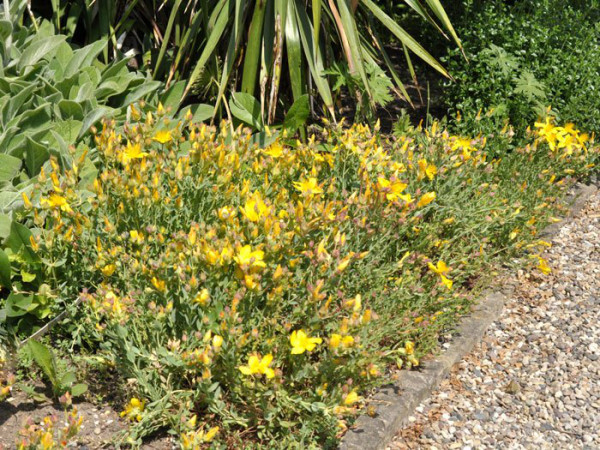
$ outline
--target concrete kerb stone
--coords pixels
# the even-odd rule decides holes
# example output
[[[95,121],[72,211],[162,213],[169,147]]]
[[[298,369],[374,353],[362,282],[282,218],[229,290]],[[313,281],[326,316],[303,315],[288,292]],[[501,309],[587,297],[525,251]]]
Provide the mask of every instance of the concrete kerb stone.
[[[423,362],[420,371],[402,371],[396,383],[383,386],[369,399],[369,405],[374,408],[374,415],[360,415],[352,428],[347,431],[340,444],[339,450],[383,450],[408,421],[417,406],[430,395],[449,374],[453,366],[464,358],[482,338],[486,330],[500,315],[507,298],[512,294],[496,287],[497,291],[487,291],[480,302],[474,306],[472,312],[461,320],[448,348],[434,360]],[[568,197],[569,211],[563,221],[550,225],[541,233],[540,238],[548,238],[556,234],[564,221],[578,214],[584,207],[588,199],[598,192],[596,185],[586,185],[579,183],[573,187]]]

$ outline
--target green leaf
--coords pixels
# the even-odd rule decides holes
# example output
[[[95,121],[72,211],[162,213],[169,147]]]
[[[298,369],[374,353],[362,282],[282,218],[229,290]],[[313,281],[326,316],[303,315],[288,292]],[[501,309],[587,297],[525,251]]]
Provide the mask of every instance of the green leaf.
[[[4,250],[0,249],[0,286],[7,289],[10,289],[12,285],[11,280],[11,265],[8,257]]]
[[[65,387],[71,386],[72,384],[76,382],[76,376],[75,372],[71,371],[66,371],[62,376],[60,380],[60,384]]]
[[[188,107],[184,107],[177,116],[179,119],[184,118],[188,111],[192,111],[192,123],[204,122],[212,118],[214,111],[214,106],[207,104],[196,104]]]
[[[60,35],[50,36],[33,43],[23,51],[18,62],[18,70],[22,71],[25,67],[33,65],[44,58],[50,58],[58,47],[66,38],[66,36]]]
[[[197,79],[203,71],[207,61],[214,51],[224,32],[227,27],[229,18],[229,8],[230,0],[222,0],[214,9],[213,14],[218,14],[214,27],[210,30],[207,41],[192,73],[190,76],[183,96],[187,95],[187,94]]]
[[[7,317],[12,318],[24,316],[37,307],[37,305],[33,304],[33,295],[26,296],[22,294],[19,294],[12,292],[6,300],[6,304],[5,309]]]
[[[126,96],[122,102],[123,106],[127,106],[145,97],[149,94],[155,92],[163,83],[156,81],[147,81],[137,87]]]
[[[79,72],[82,68],[90,66],[107,44],[107,39],[101,39],[87,46],[73,52],[73,55],[64,70],[64,77],[68,78]]]
[[[1,19],[3,20],[0,20],[0,39],[4,40],[5,39],[9,36],[10,36],[13,30],[13,26],[10,20]]]
[[[360,0],[384,26],[396,36],[403,44],[420,58],[436,70],[448,78],[449,76],[447,72],[436,59],[432,56],[413,38],[388,15],[371,0]]]
[[[61,118],[73,118],[81,121],[84,117],[84,113],[83,109],[79,103],[75,101],[63,99],[63,100],[59,101],[57,105],[61,113]]]
[[[259,102],[250,94],[238,92],[233,94],[229,102],[229,105],[232,115],[241,121],[251,126],[255,129],[260,130],[264,129],[261,114],[261,110]]]
[[[0,242],[4,240],[5,238],[9,236],[11,228],[12,221],[10,217],[6,214],[0,213]]]
[[[101,106],[87,114],[84,119],[81,129],[79,133],[78,138],[80,138],[88,131],[90,127],[103,118],[109,117],[117,111],[112,108],[104,106]]]
[[[175,114],[179,108],[180,102],[182,98],[185,89],[186,81],[183,80],[173,84],[165,93],[161,95],[159,99],[166,111],[170,109],[171,114]]]
[[[74,385],[71,387],[71,394],[73,397],[77,397],[85,393],[88,389],[88,385],[83,383],[79,383]]]
[[[297,99],[289,110],[284,120],[283,124],[283,128],[288,130],[288,132],[293,133],[305,124],[310,112],[309,105],[309,99],[307,93]]]
[[[26,270],[21,270],[20,274],[23,281],[23,282],[28,283],[29,283],[35,280],[36,278],[36,274],[34,274],[24,271]]]
[[[244,57],[244,61],[242,81],[242,92],[250,94],[254,94],[258,70],[260,66],[259,60],[261,51],[261,46],[263,35],[263,25],[267,2],[265,1],[259,1],[254,4],[254,10],[248,33],[248,37],[246,51]]]
[[[12,156],[5,154],[0,154],[0,182],[5,181],[11,181],[16,175],[19,171],[21,167],[21,160]]]
[[[25,164],[27,168],[28,172],[31,177],[38,175],[42,166],[49,158],[49,153],[46,147],[27,136],[25,142]]]
[[[27,343],[27,347],[33,359],[36,363],[39,366],[50,381],[53,387],[58,387],[59,383],[54,356],[48,347],[33,339],[30,339]]]
[[[32,235],[31,231],[23,225],[14,221],[11,224],[11,231],[4,244],[14,253],[18,253],[23,249],[23,256],[27,262],[31,263],[39,261],[39,257],[33,250],[31,247],[30,238]]]

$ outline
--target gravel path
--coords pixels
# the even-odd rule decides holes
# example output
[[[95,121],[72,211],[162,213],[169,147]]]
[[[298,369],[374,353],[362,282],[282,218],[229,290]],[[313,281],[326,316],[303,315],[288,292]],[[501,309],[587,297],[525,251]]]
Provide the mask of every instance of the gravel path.
[[[520,272],[506,280],[515,290],[499,319],[488,330],[483,340],[469,356],[457,366],[431,398],[419,406],[408,427],[399,433],[387,450],[423,448],[432,449],[477,449],[481,448],[532,449],[600,449],[600,195],[596,194],[579,214],[561,227],[546,255],[552,270],[548,276]]]

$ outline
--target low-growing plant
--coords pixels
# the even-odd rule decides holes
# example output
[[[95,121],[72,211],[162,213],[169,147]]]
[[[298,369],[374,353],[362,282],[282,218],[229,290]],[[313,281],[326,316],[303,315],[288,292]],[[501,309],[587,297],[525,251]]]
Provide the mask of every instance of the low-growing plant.
[[[132,397],[123,414],[132,424],[127,436],[131,443],[163,426],[178,434],[184,447],[216,440],[237,448],[276,441],[280,446],[331,447],[361,407],[365,390],[382,382],[389,367],[415,367],[421,356],[435,348],[438,335],[469,307],[478,275],[494,268],[501,256],[546,245],[537,240],[537,230],[550,220],[571,177],[589,172],[598,151],[571,125],[559,127],[549,121],[537,123],[528,145],[499,160],[488,156],[485,137],[474,139],[451,135],[436,124],[429,130],[413,130],[391,142],[364,126],[326,128],[322,135],[289,146],[278,140],[262,149],[251,143],[251,134],[223,123],[217,128],[186,121],[175,123],[159,115],[141,115],[118,134],[112,122],[106,122],[94,141],[103,167],[92,181],[80,175],[84,160],[75,156],[63,173],[58,166],[41,176],[28,202],[39,232],[31,241],[32,250],[52,268],[52,293],[62,298],[70,316],[55,333],[55,341],[66,348],[93,351],[116,366]],[[536,258],[541,270],[548,271],[547,262]]]
[[[76,372],[68,367],[65,361],[59,360],[51,349],[45,345],[31,338],[25,346],[25,350],[33,361],[37,364],[44,374],[46,378],[51,384],[54,396],[57,398],[67,393],[71,396],[77,396],[81,395],[87,391],[87,385],[83,383],[77,383]]]

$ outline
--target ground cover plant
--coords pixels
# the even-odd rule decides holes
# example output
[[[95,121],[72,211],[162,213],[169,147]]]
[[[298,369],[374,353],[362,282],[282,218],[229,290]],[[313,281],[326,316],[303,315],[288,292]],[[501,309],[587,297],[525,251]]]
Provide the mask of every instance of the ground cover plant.
[[[489,157],[486,139],[451,135],[436,124],[428,130],[415,129],[389,141],[365,126],[331,127],[304,143],[279,138],[264,149],[252,144],[250,132],[232,129],[225,121],[217,128],[187,120],[177,121],[136,110],[133,121],[118,131],[107,121],[94,139],[102,168],[93,179],[80,176],[86,156],[76,155],[64,171],[56,163],[39,177],[34,193],[23,198],[34,233],[14,251],[32,253],[32,270],[42,270],[55,302],[54,311],[68,310],[69,315],[53,333],[53,345],[64,352],[93,356],[94,366],[115,367],[128,400],[121,414],[132,422],[124,440],[134,444],[157,429],[172,430],[185,449],[211,445],[218,447],[331,447],[360,409],[368,389],[384,381],[390,367],[418,367],[420,357],[436,347],[437,336],[471,305],[479,273],[493,270],[507,256],[525,251],[542,273],[552,269],[537,251],[548,244],[537,239],[537,232],[560,207],[560,196],[573,178],[590,172],[599,153],[588,136],[577,131],[571,123],[560,127],[549,118],[535,124],[527,144],[502,159]]]

